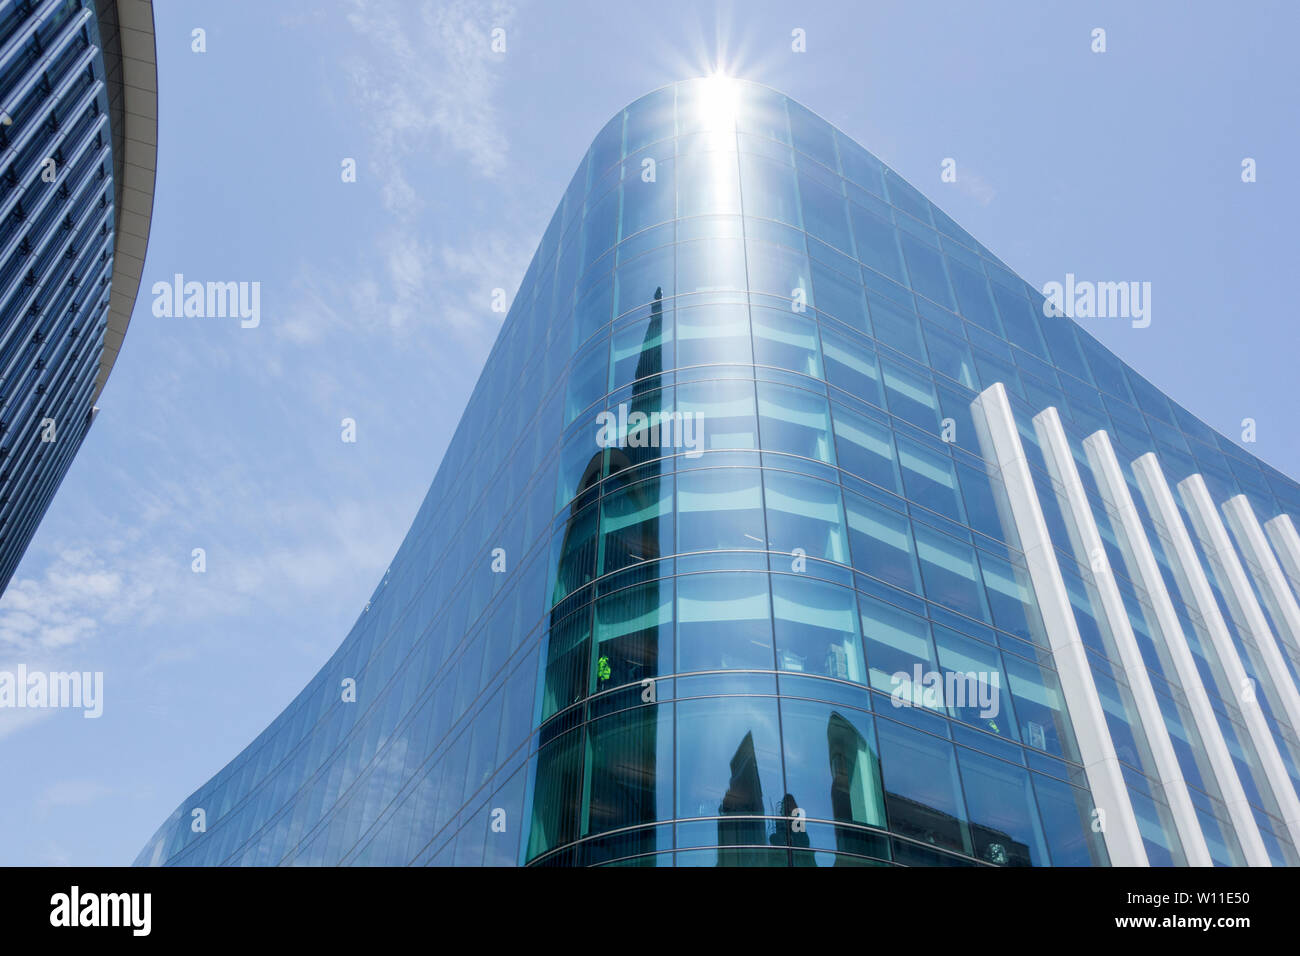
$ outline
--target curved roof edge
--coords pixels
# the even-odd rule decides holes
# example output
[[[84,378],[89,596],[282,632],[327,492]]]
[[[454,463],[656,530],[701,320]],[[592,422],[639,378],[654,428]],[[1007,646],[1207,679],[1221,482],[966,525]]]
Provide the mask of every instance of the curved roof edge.
[[[115,197],[115,231],[108,320],[92,402],[98,400],[119,353],[138,293],[148,242],[154,197],[157,144],[157,76],[153,0],[95,0],[109,101]]]

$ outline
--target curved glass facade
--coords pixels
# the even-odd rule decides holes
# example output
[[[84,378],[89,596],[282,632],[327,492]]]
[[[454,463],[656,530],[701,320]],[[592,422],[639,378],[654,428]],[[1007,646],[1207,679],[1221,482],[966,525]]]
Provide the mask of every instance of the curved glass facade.
[[[151,211],[152,182],[133,181],[134,236],[129,237],[131,274],[112,283],[120,257],[125,118],[138,104],[136,91],[125,95],[118,21],[115,0],[0,0],[0,593],[4,590],[93,420],[94,402],[111,366],[134,301]],[[152,7],[146,3],[132,9],[133,51],[139,84],[152,66]],[[152,118],[134,128],[133,164],[153,166]]]
[[[392,565],[340,649],[274,723],[165,821],[137,864],[730,865],[1069,865],[1297,862],[1295,691],[1300,645],[1290,627],[1297,580],[1278,515],[1300,513],[1300,488],[1192,418],[1066,318],[1045,317],[1042,297],[886,165],[799,104],[756,84],[713,78],[680,83],[642,97],[604,126],[581,163],[533,259],[431,489]],[[1214,503],[1246,501],[1226,549],[1186,491],[1169,512],[1161,492],[1198,474]],[[1254,518],[1268,528],[1264,553],[1242,544]],[[1240,701],[1238,669],[1257,682],[1258,704]]]

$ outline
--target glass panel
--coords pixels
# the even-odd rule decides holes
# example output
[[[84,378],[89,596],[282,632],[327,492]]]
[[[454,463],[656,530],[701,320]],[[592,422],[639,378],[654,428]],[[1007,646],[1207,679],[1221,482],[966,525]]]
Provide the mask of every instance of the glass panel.
[[[741,304],[718,304],[677,309],[678,348],[678,367],[708,364],[752,364],[749,315],[747,307]]]
[[[962,747],[956,747],[969,817],[975,856],[988,862],[1005,866],[1047,866],[1049,860],[1029,773],[1024,769]]]
[[[948,742],[886,720],[879,720],[878,727],[886,808],[890,831],[935,847],[971,854],[972,848],[952,745]]]
[[[725,572],[687,575],[678,578],[678,672],[743,669],[774,669],[770,599],[767,574]]]
[[[818,378],[822,378],[822,371],[816,322],[803,315],[756,307],[752,309],[755,363],[783,368]]]
[[[830,705],[802,700],[782,700],[781,712],[787,788],[794,806],[803,810],[808,819],[877,827],[883,827],[885,822],[884,801],[872,719],[868,714],[849,708],[834,708]]]
[[[794,167],[743,152],[740,156],[740,170],[744,210],[746,216],[776,220],[798,227],[802,227]]]
[[[974,549],[968,544],[918,524],[914,525],[917,549],[926,596],[933,602],[978,620],[988,620]]]
[[[600,600],[595,609],[595,633],[597,664],[594,675],[596,691],[633,683],[673,671],[673,581],[669,579],[639,585],[621,590]]]
[[[874,502],[846,491],[844,495],[853,564],[855,568],[897,586],[916,592],[920,590],[908,519]]]
[[[936,671],[935,659],[928,622],[901,609],[865,595],[860,595],[860,615],[871,685],[874,689],[891,695],[891,704],[896,707],[933,704],[941,705],[914,691],[919,667],[923,681],[925,673]]]
[[[855,592],[828,582],[798,575],[777,574],[772,577],[774,615],[778,668],[788,671],[814,674],[865,684],[866,675],[858,629]]]
[[[831,403],[836,441],[837,462],[840,468],[873,483],[895,492],[901,492],[897,467],[895,463],[892,431],[884,424],[836,403]]]
[[[939,252],[907,232],[900,232],[899,237],[905,256],[912,287],[915,291],[952,311],[956,311],[956,305],[949,287],[944,267],[944,261]]]
[[[791,473],[767,470],[764,474],[768,543],[770,549],[791,554],[798,548],[805,556],[849,564],[839,486],[819,479]]]
[[[762,446],[765,451],[784,452],[827,463],[833,462],[829,408],[825,397],[804,390],[760,381],[758,385],[758,401]]]
[[[655,822],[671,815],[673,795],[673,712],[670,704],[635,709],[592,722],[588,728],[587,755],[589,770],[585,803],[584,835]],[[655,831],[648,829],[637,833],[625,852],[636,853],[656,850]]]
[[[677,817],[723,817],[716,824],[716,842],[723,847],[707,865],[744,865],[746,852],[738,848],[747,845],[766,846],[769,842],[769,822],[745,817],[774,813],[783,796],[783,785],[776,699],[765,698],[731,698],[684,701],[677,703]],[[783,849],[779,865],[787,865]]]
[[[807,233],[852,256],[853,248],[846,211],[844,198],[837,192],[805,176],[798,176],[798,185],[802,202],[803,220]]]
[[[678,408],[683,416],[693,416],[704,429],[703,447],[707,449],[752,449],[757,447],[757,425],[753,385],[748,381],[713,381],[686,384],[678,387]]]
[[[870,344],[865,340],[833,330],[823,325],[821,335],[827,380],[832,384],[867,402],[883,408],[884,400],[881,379],[874,352]]]
[[[951,458],[947,454],[935,451],[902,436],[897,436],[898,455],[907,497],[916,503],[958,522],[965,523],[957,488],[957,483]]]
[[[601,551],[598,563],[601,574],[608,574],[630,565],[658,560],[661,555],[674,553],[672,534],[673,516],[672,478],[664,478],[640,482],[606,496],[601,503]]]
[[[722,291],[744,291],[747,285],[744,245],[739,239],[714,238],[706,240],[683,242],[677,245],[677,261],[678,293],[683,294]]]
[[[689,154],[678,158],[678,215],[682,218],[712,214],[739,215],[741,211],[740,188],[736,153],[714,151]]]
[[[858,258],[865,265],[900,283],[907,283],[897,231],[894,226],[855,203],[850,203],[849,210]]]
[[[1109,863],[1101,834],[1093,833],[1091,827],[1093,806],[1087,792],[1040,774],[1032,774],[1032,781],[1038,799],[1044,831],[1053,866],[1103,866]]]
[[[737,549],[766,549],[766,544],[760,475],[756,469],[732,469],[728,468],[680,472],[677,477],[678,497],[678,547],[680,552]]]
[[[1015,713],[1019,721],[1022,742],[1027,745],[1072,760],[1078,760],[1071,726],[1065,711],[1057,675],[1046,668],[1007,653],[1004,658],[1008,683],[1014,702]]]

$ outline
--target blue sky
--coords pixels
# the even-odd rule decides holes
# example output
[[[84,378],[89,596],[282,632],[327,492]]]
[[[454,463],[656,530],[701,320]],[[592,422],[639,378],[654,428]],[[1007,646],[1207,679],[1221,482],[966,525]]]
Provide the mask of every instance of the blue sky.
[[[717,66],[780,89],[821,114],[894,167],[1032,284],[1077,277],[1152,282],[1152,324],[1142,330],[1114,318],[1081,323],[1122,358],[1214,427],[1235,437],[1245,416],[1259,423],[1254,453],[1292,476],[1300,475],[1291,287],[1300,196],[1295,172],[1300,73],[1293,47],[1300,11],[1286,1],[1222,7],[1176,3],[907,2],[773,3],[426,2],[422,0],[171,0],[157,5],[160,128],[156,208],[141,297],[95,424],[0,605],[0,666],[104,671],[104,715],[0,710],[0,864],[128,864],[164,817],[266,726],[335,649],[380,578],[423,497],[501,322],[490,307],[492,288],[514,289],[584,149],[611,114],[644,92]],[[180,271],[187,279],[261,282],[261,325],[245,330],[236,319],[154,318],[149,286]],[[1241,183],[1242,158],[1257,159],[1258,183]],[[958,182],[939,181],[943,158],[957,160]],[[1092,28],[1107,30],[1107,53],[1090,51]],[[489,51],[492,28],[506,29],[506,53]],[[340,441],[342,418],[356,419],[357,443]],[[356,158],[358,182],[341,182],[341,161]],[[191,573],[191,551],[206,549],[207,573]],[[807,53],[791,52],[793,29],[806,31]],[[206,30],[207,52],[191,52],[193,29]]]

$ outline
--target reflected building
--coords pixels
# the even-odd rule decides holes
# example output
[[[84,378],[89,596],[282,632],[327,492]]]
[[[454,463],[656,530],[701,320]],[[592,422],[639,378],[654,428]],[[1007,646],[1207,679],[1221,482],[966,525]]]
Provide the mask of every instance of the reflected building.
[[[1300,553],[1298,485],[1208,428],[1068,319],[1048,314],[1043,296],[872,153],[798,103],[758,84],[715,78],[669,85],[620,110],[588,148],[541,241],[430,490],[384,579],[330,661],[262,734],[164,821],[137,861],[144,864],[651,865],[1288,865],[1298,862],[1300,747]],[[687,415],[703,429],[688,442],[675,426]],[[1248,705],[1234,693],[1248,679],[1260,690]],[[356,702],[339,699],[341,682],[356,681]]]

